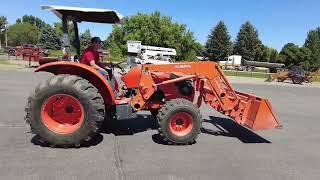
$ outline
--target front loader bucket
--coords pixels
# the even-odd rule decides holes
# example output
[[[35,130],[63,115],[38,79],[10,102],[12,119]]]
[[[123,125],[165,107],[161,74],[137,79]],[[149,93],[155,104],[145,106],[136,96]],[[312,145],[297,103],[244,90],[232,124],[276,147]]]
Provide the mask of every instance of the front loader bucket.
[[[282,127],[279,122],[277,117],[273,111],[270,102],[266,99],[261,98],[254,95],[253,95],[237,92],[237,94],[240,98],[244,105],[245,103],[245,105],[242,117],[240,121],[242,121],[240,123],[249,128],[253,130],[263,130],[276,128],[280,128]]]

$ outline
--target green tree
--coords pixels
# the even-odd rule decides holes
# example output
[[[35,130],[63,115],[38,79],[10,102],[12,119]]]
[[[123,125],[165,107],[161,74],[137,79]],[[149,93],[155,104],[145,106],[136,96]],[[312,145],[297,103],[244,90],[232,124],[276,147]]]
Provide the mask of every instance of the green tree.
[[[0,29],[4,29],[6,24],[7,24],[7,18],[4,16],[0,16]]]
[[[276,49],[271,48],[265,45],[261,45],[259,49],[257,51],[255,57],[255,61],[266,62],[276,62],[277,57],[278,53]]]
[[[90,45],[91,37],[92,39],[91,33],[89,29],[86,29],[85,32],[80,35],[80,37],[81,51],[82,51],[87,47]]]
[[[265,62],[269,61],[271,53],[270,48],[264,45],[262,45],[257,49],[254,60],[256,61]]]
[[[104,42],[104,48],[109,50],[111,56],[116,57],[123,57],[126,55],[126,51],[127,47],[126,46],[126,42],[124,39],[126,35],[125,33],[124,26],[122,25],[113,25],[112,27],[112,31]],[[129,21],[127,17],[125,22]],[[134,40],[133,38],[132,40]]]
[[[269,62],[274,63],[278,62],[277,61],[278,55],[278,51],[277,50],[272,48],[271,50]]]
[[[242,55],[243,59],[248,60],[254,61],[256,56],[257,56],[256,53],[259,53],[259,49],[261,52],[261,48],[260,50],[262,44],[261,40],[259,38],[258,32],[254,26],[248,21],[242,25],[238,34],[236,40],[234,47],[234,54]]]
[[[8,40],[9,44],[13,46],[25,44],[37,44],[39,39],[40,31],[40,29],[36,26],[32,25],[28,23],[18,23],[13,25],[8,28]]]
[[[312,58],[312,54],[311,50],[305,47],[300,48],[299,46],[292,43],[287,43],[282,49],[279,54],[279,60],[284,63],[285,63],[286,67],[290,68],[295,65],[303,66],[305,68],[303,69],[309,70],[310,68]]]
[[[126,42],[129,40],[137,40],[142,41],[142,44],[148,45],[165,47],[174,48],[177,50],[177,60],[194,60],[199,46],[194,37],[192,32],[187,29],[185,25],[172,22],[171,17],[165,16],[161,16],[160,12],[155,12],[150,15],[146,14],[139,13],[126,19],[125,23],[121,26],[115,24],[113,27],[112,33],[108,36],[107,41],[105,44],[109,50],[112,56],[124,56],[127,54],[126,50]]]
[[[298,61],[297,55],[299,51],[299,46],[292,43],[287,43],[281,50],[279,54],[279,59],[283,64],[284,62],[286,66],[290,68],[291,67],[294,65],[296,65]]]
[[[121,57],[126,55],[126,42],[124,39],[125,35],[123,30],[121,26],[117,25],[113,25],[113,29],[111,34],[109,35],[107,39],[104,43],[104,48],[109,50],[111,55],[115,57]]]
[[[312,70],[316,70],[320,68],[320,27],[317,28],[308,32],[308,34],[304,44],[304,48],[305,47],[311,50],[312,54],[312,56],[310,62],[310,69]]]
[[[219,21],[217,25],[212,29],[210,34],[209,35],[205,46],[207,53],[208,55],[209,53],[209,58],[213,60],[221,60],[230,55],[231,55],[232,51],[232,46],[231,37],[228,31],[226,26],[223,21]]]
[[[57,34],[55,30],[55,29],[48,25],[43,28],[40,36],[39,43],[40,46],[47,49],[51,49],[56,50],[61,48],[61,44],[60,39]]]
[[[69,25],[68,27],[68,31],[71,44],[73,47],[74,48],[76,47],[75,34],[74,28],[73,25]],[[54,23],[54,27],[55,31],[60,39],[63,37],[63,26],[61,22],[56,22],[58,23]]]
[[[61,22],[58,22],[54,23],[54,28],[58,36],[61,37],[63,36],[63,26]],[[69,29],[70,31],[70,28]]]
[[[314,65],[312,61],[312,52],[309,48],[303,47],[301,47],[297,56],[298,56],[298,65],[303,66],[305,70],[309,70],[308,71],[312,69],[313,67],[310,65]]]
[[[41,29],[48,25],[48,24],[44,22],[44,21],[39,18],[32,15],[25,15],[20,19],[21,18],[17,19],[17,21],[15,22],[20,23],[18,22],[25,23],[29,23],[36,26]]]
[[[308,32],[308,34],[304,44],[304,47],[306,47],[313,51],[318,50],[320,51],[319,49],[320,45],[320,27],[317,28]]]
[[[4,16],[0,16],[0,49],[2,47],[2,43],[4,39],[4,32],[3,34],[2,30],[5,29],[5,25],[7,24],[7,18]]]

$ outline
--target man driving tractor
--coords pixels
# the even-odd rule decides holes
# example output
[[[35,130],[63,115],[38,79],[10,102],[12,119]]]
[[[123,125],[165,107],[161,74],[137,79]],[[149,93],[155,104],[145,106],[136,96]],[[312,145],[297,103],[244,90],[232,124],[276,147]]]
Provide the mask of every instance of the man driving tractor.
[[[111,63],[106,64],[106,66],[100,62],[99,54],[98,50],[101,49],[102,45],[102,42],[100,38],[98,37],[93,37],[91,40],[91,45],[87,48],[84,51],[80,61],[82,63],[90,66],[94,68],[98,71],[104,76],[106,76],[108,80],[111,80],[112,72],[111,67],[110,69]]]
[[[113,78],[111,66],[115,65],[110,62],[111,63],[101,63],[100,61],[99,54],[98,50],[101,49],[102,45],[102,42],[100,38],[98,37],[93,37],[91,40],[91,45],[87,48],[85,49],[81,58],[80,63],[88,65],[92,67],[102,74],[108,80],[115,92],[115,94],[117,94],[116,91],[118,91],[118,85],[114,78]]]

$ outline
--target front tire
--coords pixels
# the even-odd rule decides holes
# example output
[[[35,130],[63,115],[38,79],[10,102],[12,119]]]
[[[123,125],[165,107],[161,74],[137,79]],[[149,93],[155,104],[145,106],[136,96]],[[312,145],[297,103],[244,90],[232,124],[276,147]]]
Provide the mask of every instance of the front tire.
[[[194,143],[197,138],[200,131],[202,120],[199,108],[198,108],[191,102],[187,100],[183,99],[175,99],[167,102],[159,111],[157,117],[159,124],[159,132],[162,137],[166,141],[170,144],[182,145],[186,144],[190,144]]]
[[[26,122],[30,125],[32,133],[37,135],[51,146],[56,147],[78,147],[83,143],[88,141],[95,135],[103,122],[105,115],[105,108],[103,99],[96,88],[86,80],[80,77],[72,75],[58,75],[38,85],[33,95],[28,98],[28,103],[26,109],[27,114],[25,118]]]
[[[10,51],[8,52],[9,56],[15,56],[15,51]]]
[[[292,82],[295,84],[302,84],[303,82],[303,77],[295,76],[293,77],[292,78]]]

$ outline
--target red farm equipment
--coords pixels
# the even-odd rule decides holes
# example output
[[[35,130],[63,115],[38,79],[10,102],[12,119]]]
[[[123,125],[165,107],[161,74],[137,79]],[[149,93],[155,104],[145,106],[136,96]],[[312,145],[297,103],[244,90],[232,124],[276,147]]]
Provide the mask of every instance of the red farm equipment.
[[[19,46],[14,47],[16,48],[11,48],[8,53],[10,57],[11,56],[21,56],[24,61],[34,61],[38,62],[45,57],[49,56],[48,55],[48,52],[45,50],[41,48],[34,45],[26,44],[27,45]]]
[[[210,106],[217,111],[231,118],[236,122],[252,130],[262,130],[282,127],[272,109],[270,102],[266,99],[257,96],[236,91],[228,81],[216,62],[195,62],[154,65],[150,64],[133,66],[127,73],[122,74],[121,79],[125,86],[124,90],[116,95],[113,88],[105,77],[89,66],[75,62],[58,61],[45,64],[37,68],[36,72],[43,71],[52,73],[56,75],[36,87],[34,93],[29,97],[26,109],[26,121],[31,127],[32,132],[52,146],[65,147],[77,147],[88,141],[96,134],[104,121],[134,119],[137,112],[144,110],[150,111],[157,118],[159,132],[162,138],[170,144],[184,145],[194,143],[200,132],[202,119],[199,107],[204,103]],[[62,15],[62,20],[65,12],[69,17],[74,14],[73,20],[82,21],[89,21],[90,15],[94,19],[99,14],[101,18],[109,19],[108,23],[121,21],[117,12],[103,14],[101,10],[95,13],[86,12],[82,9],[59,7],[49,7]],[[85,13],[87,19],[83,19],[81,13]],[[91,20],[92,23],[98,20]]]

